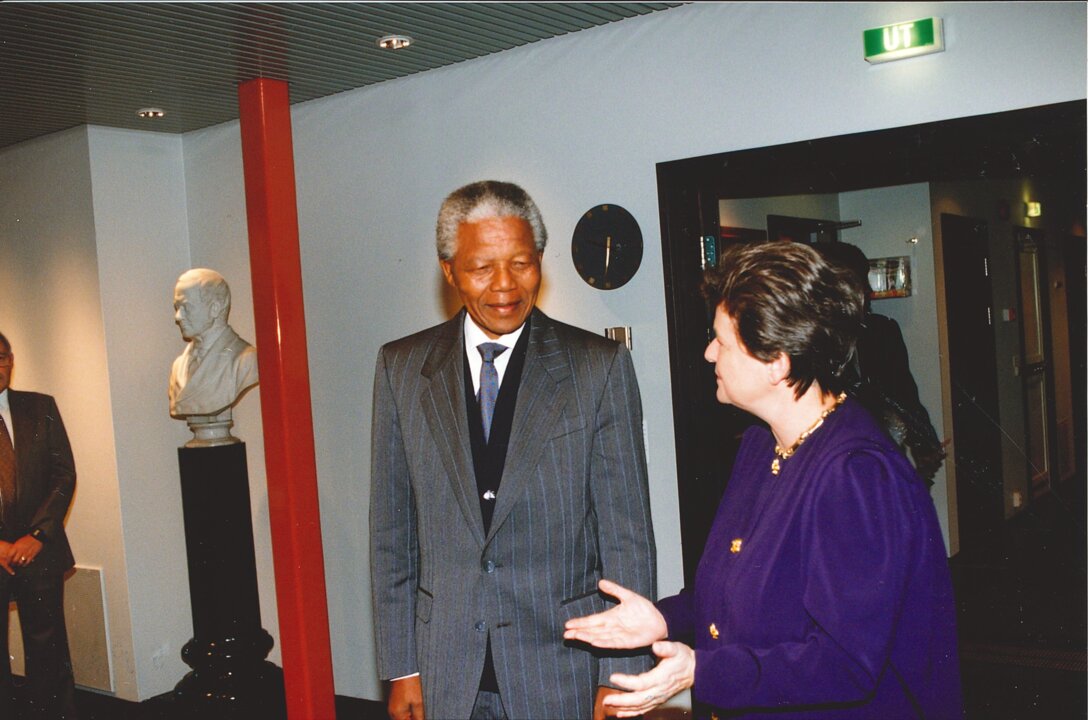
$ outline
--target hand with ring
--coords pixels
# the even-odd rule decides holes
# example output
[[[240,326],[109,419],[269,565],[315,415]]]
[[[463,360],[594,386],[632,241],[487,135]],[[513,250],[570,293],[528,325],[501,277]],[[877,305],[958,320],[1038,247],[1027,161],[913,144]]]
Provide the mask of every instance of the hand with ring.
[[[640,675],[613,674],[610,679],[613,684],[627,691],[611,695],[603,701],[611,713],[619,717],[636,717],[644,714],[679,692],[694,685],[695,657],[694,650],[685,644],[666,641],[653,642],[652,648],[659,661],[656,667]]]
[[[43,546],[43,543],[30,535],[25,535],[10,546],[10,563],[22,567],[26,567],[33,563]]]

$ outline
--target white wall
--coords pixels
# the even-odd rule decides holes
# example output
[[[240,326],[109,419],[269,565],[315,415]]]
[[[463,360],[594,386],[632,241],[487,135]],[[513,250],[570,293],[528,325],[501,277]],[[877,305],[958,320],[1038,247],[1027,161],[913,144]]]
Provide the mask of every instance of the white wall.
[[[182,143],[180,136],[92,127],[88,130],[101,309],[104,323],[113,428],[117,450],[117,480],[125,548],[124,559],[130,581],[128,602],[134,631],[132,641],[136,691],[126,688],[119,694],[128,699],[144,699],[170,690],[189,669],[180,659],[181,646],[193,636],[191,619],[177,449],[191,437],[184,422],[170,418],[167,389],[171,363],[185,346],[173,321],[173,287],[178,275],[189,267]],[[87,553],[77,555],[81,562],[89,560]]]
[[[544,263],[546,279],[540,306],[558,318],[597,330],[612,325],[631,325],[648,426],[648,447],[663,592],[673,592],[682,584],[664,301],[654,165],[659,161],[1084,98],[1084,6],[1080,4],[706,4],[689,5],[294,107],[293,122],[312,387],[337,693],[379,698],[371,644],[366,520],[371,368],[379,344],[443,319],[448,312],[432,247],[434,216],[444,194],[465,182],[491,176],[523,183],[540,205],[552,237]],[[239,246],[245,233],[235,123],[187,135],[185,145],[194,263],[229,253],[231,270],[243,268]],[[582,212],[603,201],[623,205],[641,223],[647,248],[641,271],[629,285],[608,294],[595,291],[578,280],[569,259],[569,237]],[[935,14],[945,18],[946,53],[873,67],[862,60],[861,33],[865,28]],[[216,218],[217,225],[197,229],[197,217]],[[197,198],[197,179],[208,180]]]
[[[1085,98],[1084,3],[696,3],[297,106],[293,110],[302,253],[323,529],[337,693],[379,698],[373,660],[367,546],[370,385],[374,356],[380,343],[443,319],[448,311],[432,246],[434,216],[442,196],[464,182],[489,177],[519,181],[536,197],[551,233],[541,306],[558,318],[593,329],[631,324],[646,417],[655,524],[664,594],[682,583],[655,162]],[[0,152],[0,323],[17,347],[16,386],[55,393],[73,438],[81,485],[69,524],[78,557],[105,567],[118,695],[139,700],[161,691],[178,664],[170,655],[189,635],[179,563],[175,454],[186,432],[160,415],[165,365],[182,347],[169,318],[169,291],[179,271],[189,264],[210,266],[226,274],[234,292],[233,326],[254,340],[238,127],[232,122],[182,138],[183,174],[179,175],[176,140],[93,129],[64,133]],[[569,238],[582,212],[603,201],[624,206],[640,221],[647,245],[642,270],[626,287],[604,294],[581,283],[569,261]],[[248,444],[263,625],[277,637],[258,395],[252,392],[235,414],[236,432]],[[946,53],[872,67],[862,61],[862,29],[929,15],[945,18]],[[147,608],[164,591],[179,599],[152,618]],[[136,236],[153,252],[136,255]],[[146,160],[156,171],[145,175],[137,166]],[[138,269],[147,276],[121,280]]]
[[[68,534],[78,563],[103,567],[115,685],[121,696],[135,697],[136,685],[128,569],[126,565],[114,427],[110,420],[114,406],[109,379],[107,337],[101,305],[87,128],[78,128],[0,151],[0,322],[0,327],[12,342],[16,360],[12,387],[55,395],[77,462],[77,488],[68,521]]]

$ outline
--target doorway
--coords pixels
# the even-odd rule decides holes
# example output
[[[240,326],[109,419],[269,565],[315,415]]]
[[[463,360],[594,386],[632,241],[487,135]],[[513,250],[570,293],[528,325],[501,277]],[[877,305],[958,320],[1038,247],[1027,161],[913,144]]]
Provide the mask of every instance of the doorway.
[[[1004,249],[1017,212],[1023,213],[1016,183],[1048,184],[1057,195],[1049,221],[1066,230],[1077,226],[1083,238],[1085,102],[1071,103],[733,152],[659,164],[657,168],[670,351],[685,578],[690,582],[718,499],[727,480],[737,437],[752,419],[730,408],[718,408],[712,398],[713,378],[701,355],[709,336],[711,317],[698,292],[704,266],[715,258],[717,243],[735,239],[759,239],[768,229],[722,220],[719,206],[723,200],[748,201],[769,208],[787,201],[794,207],[816,208],[815,214],[765,210],[764,215],[819,217],[840,222],[813,200],[861,191],[908,186],[928,188],[933,215],[933,293],[938,291],[936,313],[944,347],[929,347],[930,354],[948,355],[949,330],[945,321],[951,303],[944,293],[944,275],[937,255],[942,215],[967,206],[984,206],[979,216],[1001,231],[1000,247]],[[956,462],[947,464],[946,512],[952,552],[958,551],[960,539]],[[998,365],[998,384],[1004,389],[1009,383],[1011,353],[1020,353],[1015,323],[1000,328],[1002,341],[994,352],[1006,353]],[[943,418],[947,437],[953,434],[951,387],[942,387],[943,407],[930,407],[930,415]],[[1070,294],[1069,317],[1075,317],[1085,298]],[[1021,302],[1016,297],[1002,301],[1001,309],[1010,309]],[[929,383],[950,385],[947,368],[942,379],[928,378]],[[1002,438],[1023,437],[1021,428],[1000,434]],[[1013,262],[1012,250],[996,261],[1007,266]],[[1073,340],[1085,334],[1073,327],[1067,336]],[[895,195],[883,200],[885,205],[901,204]],[[1078,438],[1084,429],[1074,426],[1071,435]]]
[[[946,297],[953,428],[953,454],[956,470],[959,546],[961,552],[978,554],[1000,544],[997,535],[1004,517],[1002,500],[1004,486],[1000,452],[1001,442],[998,395],[988,228],[986,223],[978,219],[942,213],[944,288]]]
[[[1016,707],[1035,708],[1023,717],[1069,717],[1085,711],[1086,573],[1084,514],[1084,381],[1084,316],[1085,102],[1075,102],[661,163],[657,166],[685,578],[690,585],[742,431],[753,419],[713,401],[713,375],[702,359],[711,317],[698,292],[703,267],[716,261],[718,242],[759,239],[769,228],[767,216],[862,219],[861,232],[873,232],[869,213],[854,213],[854,194],[925,193],[931,246],[889,254],[928,258],[930,278],[915,268],[914,293],[937,298],[933,321],[905,313],[918,337],[935,339],[910,345],[912,369],[918,352],[941,369],[921,379],[938,398],[928,409],[952,441],[944,480],[933,496],[947,523],[960,616],[961,647],[969,717],[1015,717]],[[1064,303],[1065,346],[1059,349],[1071,369],[1065,382],[1027,380],[1023,353],[1034,331],[1022,336],[1023,286],[1018,274],[1027,259],[1042,271],[1035,282],[1043,317],[1058,316],[1044,305],[1057,297]],[[1071,238],[1063,247],[1064,264],[1054,265],[1050,244],[1039,245],[1031,258],[1021,258],[1016,228],[1032,230],[1037,238]],[[981,256],[1000,275],[999,282],[966,284],[959,266]],[[1063,432],[1047,421],[1044,436],[1038,426],[1044,404],[1057,408],[1056,397],[1070,397],[1070,418]],[[723,217],[720,208],[724,200],[763,207],[759,224]],[[969,320],[980,340],[963,343],[970,335],[957,318],[975,301],[991,315]],[[1025,200],[1046,196],[1042,220],[1025,217]],[[1048,458],[1044,477],[1027,475],[1030,453]],[[1024,480],[1026,492],[1016,499],[1008,491],[1012,475]],[[1053,453],[1063,442],[1071,448],[1065,466]],[[816,207],[825,196],[832,198],[837,214]],[[1064,472],[1066,492],[1052,492]],[[1029,680],[1036,671],[1048,673],[1047,680]],[[992,322],[989,341],[980,329]],[[908,233],[896,243],[918,241]],[[1037,446],[1025,449],[1030,432]]]

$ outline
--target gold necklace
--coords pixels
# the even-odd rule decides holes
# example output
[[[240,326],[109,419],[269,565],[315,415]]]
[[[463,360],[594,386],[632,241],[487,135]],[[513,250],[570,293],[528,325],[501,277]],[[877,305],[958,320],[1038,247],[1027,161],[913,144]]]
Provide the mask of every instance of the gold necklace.
[[[844,391],[836,399],[833,405],[824,410],[816,421],[798,437],[798,439],[788,448],[783,450],[780,445],[776,444],[774,450],[776,457],[772,460],[771,467],[771,473],[777,476],[781,468],[780,461],[785,461],[791,457],[811,434],[821,427],[827,417],[832,413],[843,403],[847,396]]]

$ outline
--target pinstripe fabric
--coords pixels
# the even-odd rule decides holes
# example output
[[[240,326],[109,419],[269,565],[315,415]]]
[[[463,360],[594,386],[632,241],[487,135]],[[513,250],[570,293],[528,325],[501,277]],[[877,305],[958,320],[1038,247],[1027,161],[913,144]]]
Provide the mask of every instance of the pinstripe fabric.
[[[563,645],[561,628],[568,618],[602,610],[606,603],[595,591],[597,581],[605,576],[652,598],[655,593],[655,551],[651,524],[638,390],[629,353],[618,344],[552,320],[535,309],[503,478],[489,534],[484,535],[471,457],[463,384],[463,313],[446,323],[387,345],[379,352],[374,389],[370,524],[371,558],[379,669],[383,679],[421,672],[427,717],[438,720],[468,717],[476,694],[489,634],[503,703],[510,718],[590,718],[595,688],[615,672],[640,672],[651,666],[648,657],[597,658],[586,649]]]

